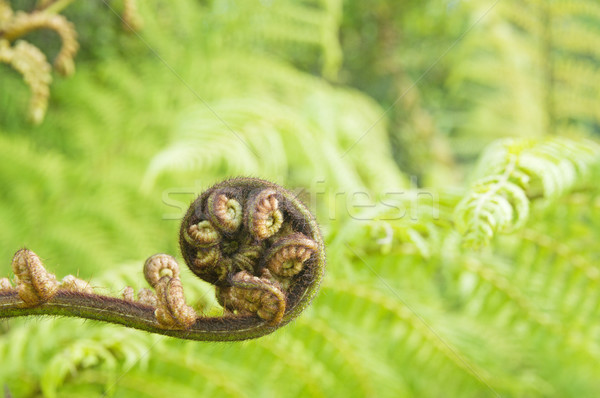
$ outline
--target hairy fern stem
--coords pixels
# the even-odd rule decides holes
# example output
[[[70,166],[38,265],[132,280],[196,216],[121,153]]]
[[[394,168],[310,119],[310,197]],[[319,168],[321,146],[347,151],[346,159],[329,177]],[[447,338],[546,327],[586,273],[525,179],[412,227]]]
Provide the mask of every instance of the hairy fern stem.
[[[156,309],[150,305],[107,296],[67,290],[60,290],[50,299],[46,302],[33,307],[25,307],[16,290],[0,291],[0,318],[47,315],[83,318],[117,324],[132,328],[183,339],[203,341],[231,341],[251,339],[268,334],[276,330],[280,326],[272,326],[265,322],[261,322],[254,317],[248,316],[208,317],[199,317],[191,327],[186,329],[167,329],[157,321],[155,314]]]

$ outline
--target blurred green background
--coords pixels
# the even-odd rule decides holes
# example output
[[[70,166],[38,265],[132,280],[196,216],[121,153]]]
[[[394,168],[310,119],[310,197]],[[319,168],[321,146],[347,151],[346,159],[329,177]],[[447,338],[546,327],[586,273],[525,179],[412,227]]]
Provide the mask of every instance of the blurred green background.
[[[270,336],[243,343],[186,342],[78,319],[19,319],[2,322],[0,338],[0,380],[14,397],[178,396],[281,397],[588,397],[600,395],[600,249],[600,202],[595,178],[533,209],[525,227],[507,235],[495,236],[490,246],[479,251],[463,248],[452,214],[476,173],[475,161],[489,144],[506,137],[597,139],[600,128],[600,6],[596,0],[515,1],[465,0],[399,1],[317,0],[151,0],[137,4],[143,25],[136,33],[122,28],[120,1],[75,1],[60,13],[75,24],[80,48],[73,77],[53,76],[46,119],[37,127],[26,120],[30,93],[19,73],[0,63],[0,275],[9,275],[12,253],[25,246],[36,252],[59,278],[73,273],[108,294],[119,295],[125,286],[143,287],[142,263],[157,251],[177,255],[179,219],[197,193],[228,176],[245,175],[269,179],[297,191],[317,215],[327,242],[328,270],[320,295],[301,318]],[[211,289],[186,270],[182,278],[189,301],[206,312],[216,305]],[[41,30],[22,37],[53,58],[61,44],[56,34]],[[405,217],[386,219],[379,203],[394,192],[396,210],[406,210]],[[14,9],[30,10],[34,1],[9,1]]]

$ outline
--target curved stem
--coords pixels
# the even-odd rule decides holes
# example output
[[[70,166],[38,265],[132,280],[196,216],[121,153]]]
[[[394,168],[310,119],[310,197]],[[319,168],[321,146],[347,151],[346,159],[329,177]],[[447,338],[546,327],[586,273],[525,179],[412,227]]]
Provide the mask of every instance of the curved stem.
[[[183,339],[202,341],[235,341],[255,338],[271,333],[282,325],[270,326],[259,318],[254,316],[199,317],[195,323],[188,329],[166,329],[160,326],[154,314],[155,308],[149,305],[101,295],[65,290],[58,290],[52,298],[40,305],[28,307],[20,298],[15,288],[7,291],[0,291],[0,318],[6,318],[36,315],[54,315],[89,319],[118,324],[145,331]]]
[[[95,294],[88,283],[71,275],[58,282],[55,275],[46,270],[40,258],[32,251],[24,248],[16,252],[11,264],[15,277],[16,288],[7,278],[0,278],[0,318],[42,315],[55,315],[97,320],[182,339],[205,341],[234,341],[256,338],[273,332],[298,316],[312,300],[324,275],[325,257],[324,244],[316,221],[305,206],[288,191],[264,180],[240,178],[225,181],[202,194],[191,206],[181,227],[180,241],[184,258],[191,269],[204,279],[216,285],[219,291],[217,299],[233,313],[218,317],[200,317],[186,302],[177,262],[172,256],[159,253],[148,258],[144,265],[144,276],[155,293],[144,288],[138,292],[138,301],[134,301],[133,289],[128,287],[123,299]],[[235,260],[249,265],[249,271],[238,265],[228,284],[219,283],[219,264],[211,263],[214,269],[205,270],[196,261],[203,252],[187,241],[207,234],[198,230],[203,221],[197,217],[196,204],[203,205],[205,200],[223,192],[226,202],[237,200],[235,194],[238,190],[247,196],[256,190],[261,200],[248,210],[246,219],[265,222],[268,212],[285,212],[288,224],[262,236],[253,229],[245,230],[243,235],[251,238],[254,246],[249,244],[235,254]],[[291,274],[282,273],[279,266],[286,261],[294,261],[299,267]],[[279,234],[266,250],[258,237],[264,239]],[[221,253],[230,265],[235,264],[228,253]],[[240,244],[236,239],[224,243]],[[268,251],[259,259],[263,249]],[[218,224],[213,218],[211,225]],[[241,216],[241,206],[237,211]]]
[[[50,14],[54,14],[58,13],[71,4],[74,0],[55,0],[47,3],[40,7],[37,7],[35,11],[40,12],[44,12]]]

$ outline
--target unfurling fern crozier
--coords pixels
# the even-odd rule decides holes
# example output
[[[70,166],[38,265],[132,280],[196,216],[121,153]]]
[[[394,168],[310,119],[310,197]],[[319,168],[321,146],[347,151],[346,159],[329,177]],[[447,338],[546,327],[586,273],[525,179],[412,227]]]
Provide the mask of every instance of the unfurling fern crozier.
[[[240,315],[256,315],[273,326],[289,322],[306,306],[315,294],[318,283],[322,276],[325,261],[323,244],[318,227],[313,217],[303,204],[288,191],[276,185],[263,180],[247,178],[236,178],[217,185],[203,193],[192,205],[184,218],[180,233],[180,243],[183,256],[190,269],[201,278],[216,286],[217,299],[229,313]]]
[[[277,185],[263,180],[251,178],[234,178],[213,186],[194,201],[183,219],[180,232],[180,244],[184,260],[194,274],[215,286],[217,300],[225,309],[222,317],[205,317],[196,313],[186,302],[178,264],[172,256],[160,254],[149,257],[144,266],[144,276],[154,290],[142,289],[138,292],[136,301],[133,289],[129,287],[124,290],[122,299],[95,294],[89,284],[75,277],[67,276],[59,283],[53,274],[47,272],[38,256],[27,249],[18,250],[13,259],[16,288],[5,278],[0,281],[0,318],[33,315],[63,315],[111,322],[147,331],[186,339],[210,341],[240,340],[258,337],[272,332],[291,321],[304,310],[316,293],[324,273],[325,261],[324,244],[317,224],[311,213],[292,193]]]

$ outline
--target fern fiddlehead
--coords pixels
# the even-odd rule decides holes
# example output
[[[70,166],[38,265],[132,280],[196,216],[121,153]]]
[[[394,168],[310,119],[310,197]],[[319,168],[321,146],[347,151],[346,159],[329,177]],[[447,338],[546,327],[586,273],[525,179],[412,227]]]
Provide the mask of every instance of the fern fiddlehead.
[[[123,299],[95,294],[86,282],[69,275],[61,282],[44,268],[38,256],[30,250],[22,249],[15,254],[12,264],[15,275],[16,288],[4,277],[0,282],[0,318],[34,315],[58,315],[85,318],[120,324],[138,329],[185,339],[208,341],[242,340],[261,336],[272,332],[291,321],[304,310],[316,293],[323,275],[325,263],[324,244],[316,221],[308,209],[288,191],[278,185],[256,178],[234,178],[213,186],[202,194],[193,202],[183,220],[180,232],[180,244],[184,260],[193,273],[215,286],[217,298],[224,309],[223,317],[202,317],[185,302],[183,286],[179,277],[179,266],[174,258],[165,254],[150,256],[144,266],[145,278],[155,292],[148,289],[140,290],[136,301],[132,287],[124,290]]]

